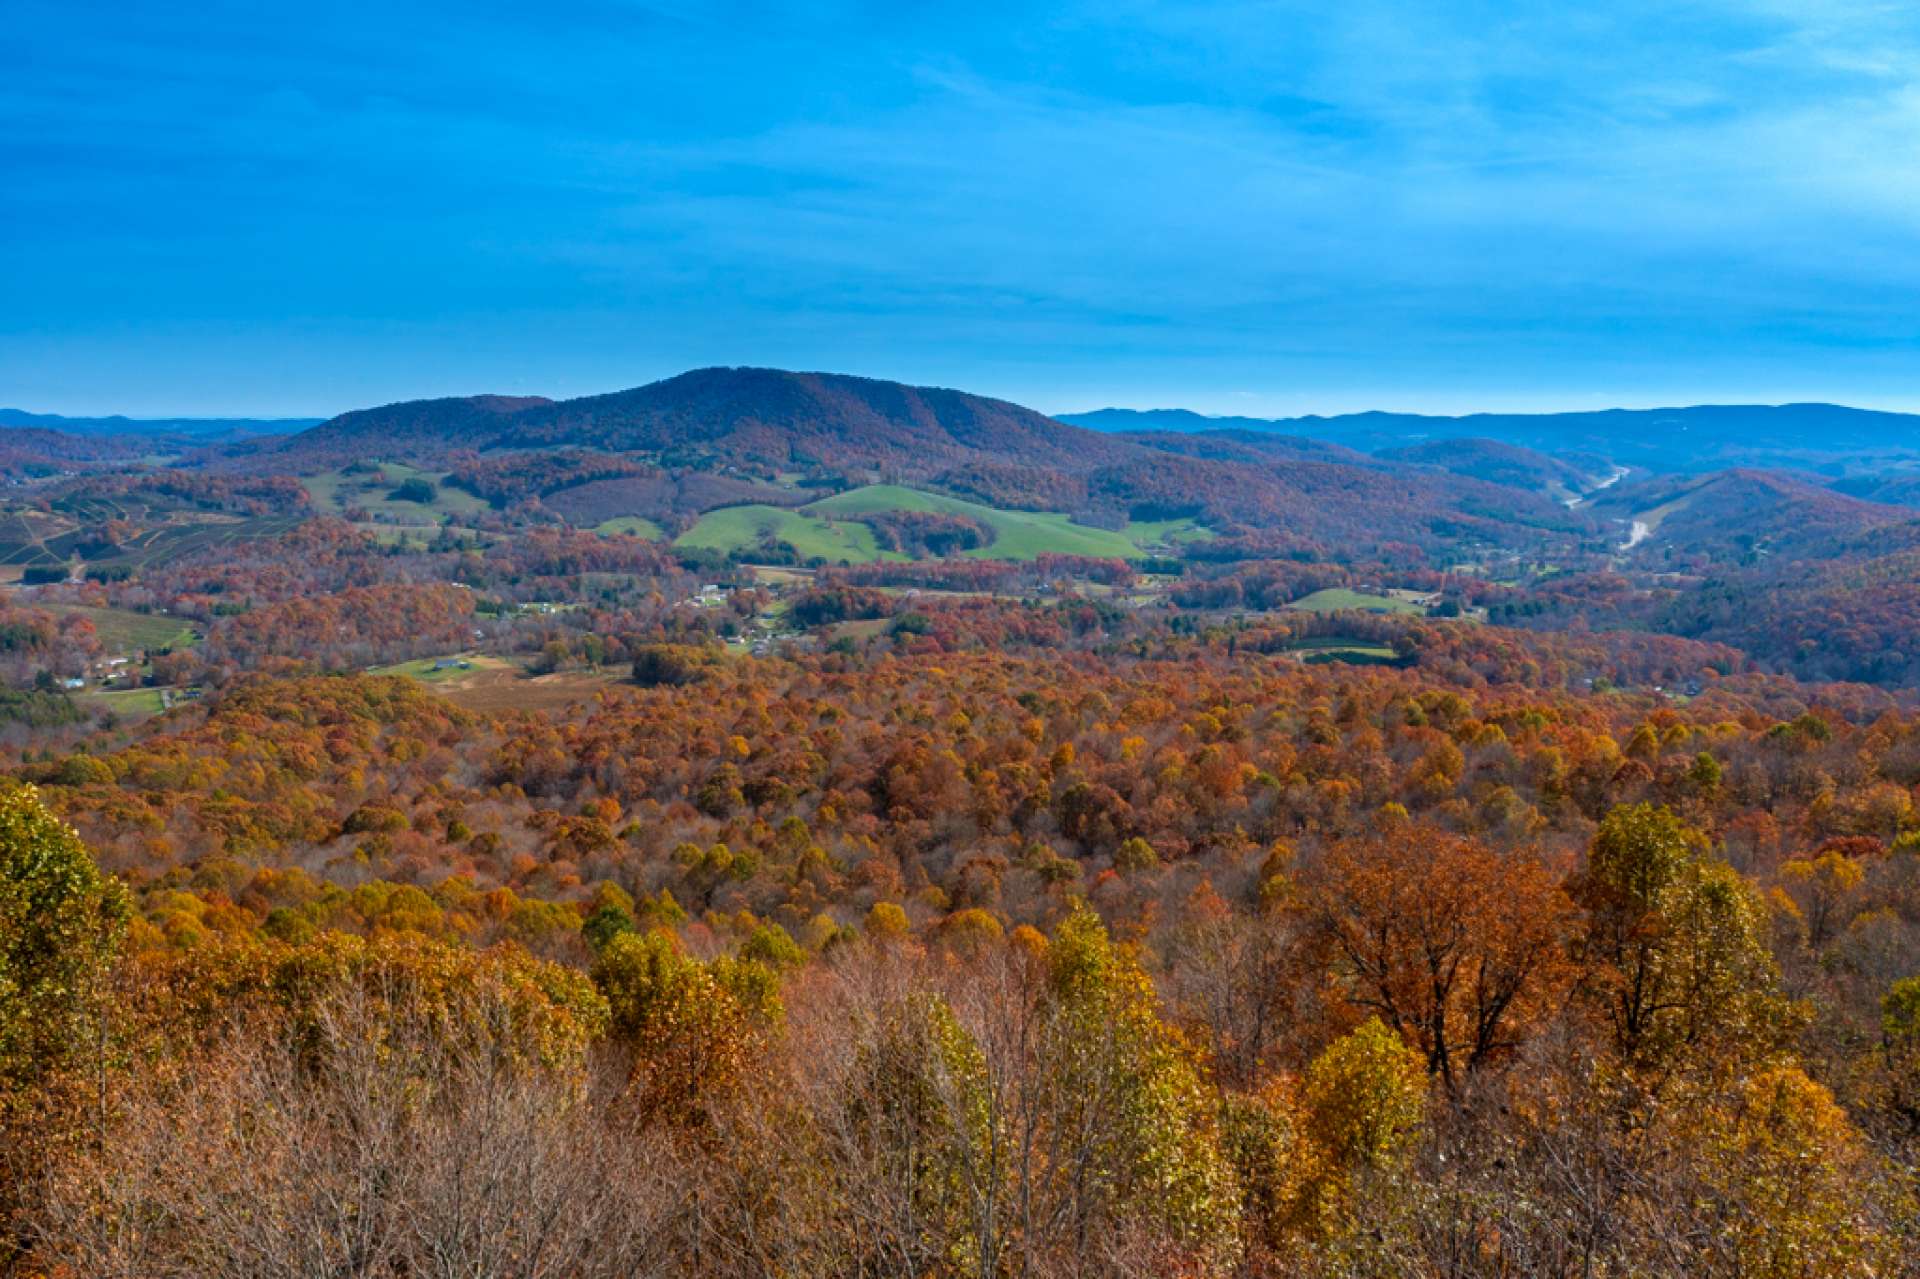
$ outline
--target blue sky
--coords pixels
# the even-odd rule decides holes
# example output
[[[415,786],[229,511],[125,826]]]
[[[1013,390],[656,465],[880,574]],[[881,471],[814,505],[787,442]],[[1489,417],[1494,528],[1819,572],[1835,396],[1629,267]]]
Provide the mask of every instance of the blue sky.
[[[1920,6],[1840,0],[1551,4],[1407,0],[1198,4],[721,3],[170,5],[9,0],[0,59],[0,404],[61,412],[322,414],[397,398],[483,391],[587,394],[718,362],[830,369],[980,390],[1056,412],[1112,404],[1271,414],[1377,407],[1449,411],[1815,398],[1920,409]]]

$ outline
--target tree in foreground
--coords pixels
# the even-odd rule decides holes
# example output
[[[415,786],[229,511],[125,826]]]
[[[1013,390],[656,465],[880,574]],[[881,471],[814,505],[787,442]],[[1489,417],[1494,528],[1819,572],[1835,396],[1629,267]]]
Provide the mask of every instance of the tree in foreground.
[[[130,915],[127,894],[117,881],[101,874],[73,830],[50,814],[31,787],[11,786],[0,794],[0,1227],[13,1219],[27,1190],[44,1174],[47,1163],[78,1139],[90,1104],[96,1110],[108,1028],[108,975]],[[17,1244],[10,1232],[0,1239],[0,1267]]]

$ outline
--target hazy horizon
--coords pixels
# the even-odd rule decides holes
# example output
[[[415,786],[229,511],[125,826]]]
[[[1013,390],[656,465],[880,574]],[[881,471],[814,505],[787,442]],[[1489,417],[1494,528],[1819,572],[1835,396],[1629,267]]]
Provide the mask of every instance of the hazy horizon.
[[[1211,418],[1286,419],[1341,416],[1372,412],[1456,418],[1490,414],[1547,415],[1620,409],[1636,411],[1707,406],[1774,406],[1820,403],[1858,409],[1911,414],[1920,413],[1920,395],[1910,401],[1835,398],[1816,395],[1765,397],[1724,394],[1653,396],[1630,400],[1598,394],[1560,399],[1483,397],[1383,398],[1380,402],[1358,398],[1329,407],[1288,394],[1239,391],[1196,393],[1184,399],[1045,403],[982,387],[904,378],[887,378],[919,386],[942,386],[1016,403],[1050,416],[1071,416],[1109,409],[1139,412],[1184,411]],[[8,400],[0,387],[0,409],[73,419],[125,418],[136,421],[172,419],[327,420],[341,413],[407,400],[484,394],[543,395],[556,399],[618,391],[661,379],[647,378],[636,382],[584,389],[563,397],[537,387],[479,387],[312,409],[254,411],[244,407],[203,411],[194,408],[139,410],[85,407],[51,408]],[[798,372],[845,373],[863,377],[880,376],[840,369],[805,369]]]

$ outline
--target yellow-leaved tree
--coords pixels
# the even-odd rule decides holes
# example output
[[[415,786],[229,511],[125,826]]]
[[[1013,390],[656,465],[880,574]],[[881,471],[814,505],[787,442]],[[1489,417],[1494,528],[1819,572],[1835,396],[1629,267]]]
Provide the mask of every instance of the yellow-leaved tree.
[[[1718,1226],[1718,1249],[1731,1260],[1730,1272],[1759,1279],[1795,1279],[1800,1276],[1890,1274],[1892,1239],[1878,1228],[1869,1199],[1860,1192],[1870,1181],[1863,1173],[1870,1156],[1861,1137],[1830,1092],[1795,1066],[1783,1066],[1757,1073],[1724,1102],[1709,1111],[1699,1146],[1713,1208],[1703,1215]]]
[[[18,1244],[11,1224],[23,1194],[46,1158],[72,1136],[85,1110],[85,1065],[103,1058],[107,1023],[107,977],[129,918],[128,898],[118,881],[101,873],[74,831],[49,813],[32,787],[11,786],[0,793],[0,1271]]]
[[[1664,807],[1640,804],[1616,807],[1601,822],[1575,893],[1590,921],[1582,949],[1591,974],[1587,990],[1611,1027],[1615,1048],[1630,1065],[1655,1075],[1685,1058],[1701,1064],[1729,1063],[1762,1053],[1787,1024],[1768,941],[1768,916],[1759,894],[1735,869],[1712,855],[1703,836]]]
[[[723,958],[708,962],[686,955],[674,933],[659,928],[645,935],[629,932],[614,936],[601,951],[592,973],[609,1006],[611,1039],[632,1054],[632,1086],[642,1117],[689,1129],[702,1128],[711,1117],[712,1107],[741,1086],[765,1037],[781,1016],[777,978],[771,969],[757,960]]]

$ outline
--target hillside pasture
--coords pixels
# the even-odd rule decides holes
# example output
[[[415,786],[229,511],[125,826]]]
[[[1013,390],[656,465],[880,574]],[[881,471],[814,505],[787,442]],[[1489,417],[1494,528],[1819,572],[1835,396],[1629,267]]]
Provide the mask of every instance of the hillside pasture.
[[[485,501],[471,493],[446,484],[448,472],[424,470],[397,462],[380,462],[378,473],[354,474],[338,469],[300,478],[318,512],[337,515],[355,506],[373,515],[405,523],[439,523],[444,516],[475,516],[490,509]],[[420,503],[392,498],[392,491],[409,479],[423,479],[435,486],[435,496],[430,503]]]
[[[47,606],[51,612],[62,615],[83,617],[92,623],[103,648],[113,656],[128,655],[149,650],[179,649],[199,642],[200,632],[196,626],[181,618],[167,614],[138,612],[124,609],[57,604]]]
[[[969,558],[1026,561],[1046,553],[1108,559],[1142,559],[1153,549],[1211,537],[1213,533],[1189,519],[1132,523],[1119,531],[1076,524],[1065,514],[1001,509],[955,497],[889,484],[872,484],[849,490],[791,509],[759,504],[726,507],[710,511],[675,542],[676,546],[733,553],[770,540],[790,543],[802,558],[857,564],[911,557],[881,549],[863,519],[895,512],[914,512],[964,518],[989,531],[991,543],[961,552]]]
[[[481,545],[492,545],[498,537],[472,527],[456,524],[400,524],[369,522],[354,522],[351,527],[383,546],[405,548],[411,550],[426,550],[443,534],[472,541]]]
[[[717,509],[709,512],[673,543],[680,548],[715,550],[724,553],[749,550],[766,542],[785,542],[803,558],[857,564],[907,557],[880,550],[871,529],[853,519],[829,520],[799,511],[755,504]]]
[[[540,676],[532,675],[516,662],[488,655],[462,654],[439,658],[428,658],[372,669],[369,674],[400,676],[413,679],[466,709],[492,714],[556,710],[590,698],[596,693],[625,678],[626,667],[607,667],[594,670],[568,670]]]
[[[1358,665],[1399,665],[1403,660],[1397,652],[1389,646],[1366,640],[1335,636],[1305,640],[1290,646],[1287,651],[1306,664],[1320,664],[1336,662]]]
[[[1289,603],[1285,608],[1318,613],[1330,613],[1344,611],[1360,611],[1378,613],[1402,613],[1414,615],[1424,614],[1425,610],[1420,606],[1405,599],[1344,588],[1328,588],[1313,592]]]
[[[169,708],[167,699],[162,690],[154,688],[91,690],[79,694],[77,700],[82,706],[110,711],[123,722],[139,721],[151,718]]]
[[[991,530],[995,538],[989,545],[964,552],[969,558],[1029,560],[1046,553],[1103,558],[1142,558],[1143,547],[1120,532],[1075,524],[1064,514],[1006,510],[947,496],[883,483],[853,489],[800,508],[803,513],[848,518],[891,511],[915,511],[968,518]]]
[[[1214,531],[1189,517],[1152,521],[1130,521],[1120,531],[1123,536],[1144,550],[1160,548],[1175,549],[1187,543],[1212,540],[1215,536]]]

